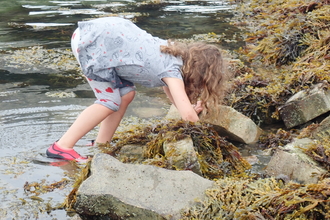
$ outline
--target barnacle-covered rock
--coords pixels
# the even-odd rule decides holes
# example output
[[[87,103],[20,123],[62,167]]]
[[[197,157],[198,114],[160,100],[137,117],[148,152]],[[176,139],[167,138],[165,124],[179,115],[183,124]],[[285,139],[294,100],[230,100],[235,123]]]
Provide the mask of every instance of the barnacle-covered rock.
[[[330,92],[327,88],[322,85],[324,84],[318,84],[313,88],[309,90],[304,90],[299,92],[293,96],[287,101],[285,105],[284,105],[279,108],[280,115],[285,124],[287,128],[291,128],[296,126],[307,122],[329,111],[330,111]]]
[[[49,97],[53,97],[64,98],[69,98],[76,97],[76,95],[72,92],[46,92],[45,95]]]
[[[313,124],[305,128],[308,130],[308,137],[322,141],[328,139],[330,135],[330,118],[328,115],[326,118],[322,120],[319,124]]]
[[[276,177],[280,175],[285,175],[290,179],[302,183],[317,183],[328,171],[317,164],[317,162],[307,155],[305,152],[310,146],[316,144],[311,139],[305,138],[303,139],[296,139],[291,143],[288,144],[281,149],[277,149],[264,171],[269,175]]]
[[[177,141],[173,140],[174,141],[165,142],[163,147],[164,149],[164,155],[165,157],[173,167],[178,170],[190,170],[197,174],[202,175],[200,163],[198,161],[198,155],[194,148],[193,142],[191,138],[187,136],[187,138]]]
[[[262,129],[258,126],[248,117],[244,115],[232,108],[228,106],[219,106],[219,115],[211,114],[207,114],[201,117],[202,122],[212,124],[219,134],[223,136],[227,136],[229,139],[243,143],[249,144],[257,142],[259,137],[262,133]]]

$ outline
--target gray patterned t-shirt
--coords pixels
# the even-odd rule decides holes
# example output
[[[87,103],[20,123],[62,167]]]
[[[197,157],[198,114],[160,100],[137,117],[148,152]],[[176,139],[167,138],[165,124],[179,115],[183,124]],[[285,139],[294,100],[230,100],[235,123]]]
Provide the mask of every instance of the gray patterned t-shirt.
[[[183,63],[181,58],[166,54],[160,52],[160,45],[167,45],[167,41],[153,36],[138,27],[130,21],[122,18],[113,17],[95,19],[90,21],[77,22],[80,33],[80,38],[78,47],[79,59],[83,72],[88,78],[98,81],[107,81],[113,83],[114,88],[121,88],[125,86],[131,86],[136,83],[149,87],[156,87],[166,85],[161,79],[165,77],[169,77],[182,79],[181,68]]]

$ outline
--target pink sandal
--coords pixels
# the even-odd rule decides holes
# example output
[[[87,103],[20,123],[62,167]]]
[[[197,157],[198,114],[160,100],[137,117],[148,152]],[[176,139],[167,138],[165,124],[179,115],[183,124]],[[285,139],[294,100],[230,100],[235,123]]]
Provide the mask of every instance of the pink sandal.
[[[80,161],[88,159],[87,157],[83,157],[76,152],[76,151],[72,149],[68,150],[60,148],[55,141],[47,150],[46,153],[47,157],[52,158],[68,160],[73,160]]]

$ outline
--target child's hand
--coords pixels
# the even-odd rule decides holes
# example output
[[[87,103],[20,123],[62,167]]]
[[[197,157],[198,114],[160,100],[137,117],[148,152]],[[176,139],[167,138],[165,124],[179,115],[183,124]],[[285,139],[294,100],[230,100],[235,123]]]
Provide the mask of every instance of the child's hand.
[[[197,114],[197,115],[204,109],[202,105],[202,101],[197,101],[196,105],[192,105],[194,109]]]

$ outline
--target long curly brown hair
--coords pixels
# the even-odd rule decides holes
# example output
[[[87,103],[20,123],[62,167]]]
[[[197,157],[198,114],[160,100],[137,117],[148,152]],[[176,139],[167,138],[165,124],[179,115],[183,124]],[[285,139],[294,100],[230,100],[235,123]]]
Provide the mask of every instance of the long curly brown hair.
[[[182,66],[183,78],[186,92],[191,103],[195,103],[199,100],[201,100],[205,110],[204,113],[211,109],[211,106],[215,106],[221,103],[225,95],[225,91],[227,90],[227,83],[230,77],[227,66],[224,60],[223,54],[217,46],[200,42],[196,42],[188,44],[168,40],[168,46],[161,46],[161,51],[175,56],[180,56],[183,61],[183,68]]]

